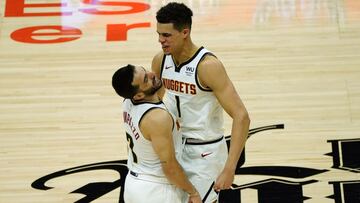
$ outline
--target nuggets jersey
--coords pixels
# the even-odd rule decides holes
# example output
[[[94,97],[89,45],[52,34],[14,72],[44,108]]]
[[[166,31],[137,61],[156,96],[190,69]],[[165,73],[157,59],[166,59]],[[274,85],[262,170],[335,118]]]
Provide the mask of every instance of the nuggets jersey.
[[[129,148],[128,155],[128,160],[127,164],[129,169],[130,170],[139,174],[144,174],[157,176],[161,177],[165,177],[161,165],[160,160],[153,148],[151,141],[147,140],[143,135],[140,130],[139,124],[146,113],[155,108],[166,109],[165,105],[161,102],[157,103],[134,103],[129,99],[125,99],[123,105],[123,113],[124,125]]]
[[[201,47],[192,58],[178,66],[174,63],[171,55],[164,55],[161,68],[161,77],[163,84],[166,89],[164,97],[164,102],[171,114],[176,117],[180,125],[182,136],[186,138],[192,138],[206,141],[216,139],[224,135],[223,124],[223,109],[212,91],[201,86],[197,74],[198,65],[206,54],[211,54],[209,51],[202,47]]]

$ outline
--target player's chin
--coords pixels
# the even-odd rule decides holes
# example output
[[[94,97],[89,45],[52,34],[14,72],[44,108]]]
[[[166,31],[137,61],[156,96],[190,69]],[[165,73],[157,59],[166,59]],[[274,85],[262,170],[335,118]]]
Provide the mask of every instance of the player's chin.
[[[163,47],[162,49],[165,55],[167,55],[172,54],[170,52],[170,48],[168,47]]]

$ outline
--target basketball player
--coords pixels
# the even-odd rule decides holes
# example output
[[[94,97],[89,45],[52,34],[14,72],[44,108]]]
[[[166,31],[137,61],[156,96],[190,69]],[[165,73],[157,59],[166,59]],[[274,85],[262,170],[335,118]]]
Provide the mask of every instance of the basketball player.
[[[143,67],[128,65],[121,68],[114,73],[112,80],[113,87],[118,94],[125,98],[123,104],[123,111],[124,125],[129,146],[128,166],[129,172],[125,180],[124,199],[126,203],[158,203],[162,202],[167,203],[181,203],[184,195],[184,191],[189,194],[189,202],[196,203],[200,203],[201,199],[199,194],[193,185],[190,183],[181,167],[176,159],[174,149],[173,134],[177,130],[173,119],[156,93],[158,89],[162,86],[161,80],[156,77],[154,73],[146,71]]]
[[[152,70],[162,80],[164,89],[159,91],[167,108],[176,117],[184,143],[183,153],[179,161],[191,181],[199,192],[204,202],[214,202],[218,199],[216,192],[225,189],[229,189],[233,182],[237,163],[245,144],[248,133],[250,121],[247,111],[228,76],[223,65],[215,55],[203,47],[199,47],[193,43],[191,38],[192,12],[188,7],[181,3],[169,3],[158,10],[156,14],[158,39],[163,50],[152,59]],[[223,126],[223,108],[232,119],[231,143],[228,151],[224,137]]]

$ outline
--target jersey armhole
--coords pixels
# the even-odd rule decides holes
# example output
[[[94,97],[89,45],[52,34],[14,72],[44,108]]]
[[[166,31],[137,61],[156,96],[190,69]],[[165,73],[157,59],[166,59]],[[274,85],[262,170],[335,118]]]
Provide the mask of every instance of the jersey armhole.
[[[213,53],[209,52],[208,52],[204,54],[199,61],[199,62],[196,69],[195,74],[195,79],[196,83],[200,90],[208,92],[212,92],[212,90],[208,87],[203,87],[200,82],[198,75],[198,67],[200,63],[205,57],[206,56],[208,55],[213,56],[216,58],[217,58]]]
[[[141,122],[145,115],[151,111],[152,110],[159,108],[162,109],[159,107],[152,107],[148,109],[143,113],[143,114],[139,120],[138,123],[139,129],[142,135],[144,135],[141,131]],[[150,140],[143,136],[144,139],[148,141],[150,141]]]
[[[161,109],[167,112],[171,118],[172,122],[172,130],[174,130],[175,124],[175,123],[174,119],[170,113],[170,111],[169,113],[166,109],[159,107],[152,107],[145,111],[139,120],[138,125],[140,129],[140,126],[141,122],[145,115],[151,111],[152,110],[157,109]],[[149,141],[148,139],[144,137],[144,139],[148,140]],[[141,132],[141,129],[140,130]]]

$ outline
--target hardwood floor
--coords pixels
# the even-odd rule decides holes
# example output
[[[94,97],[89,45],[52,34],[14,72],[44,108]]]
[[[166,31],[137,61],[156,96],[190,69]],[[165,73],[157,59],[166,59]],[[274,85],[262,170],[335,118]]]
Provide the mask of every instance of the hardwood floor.
[[[360,3],[356,0],[189,0],[184,2],[194,10],[192,37],[195,43],[211,50],[220,58],[250,114],[252,129],[275,124],[284,124],[284,129],[274,129],[253,134],[247,142],[245,163],[239,170],[234,183],[237,189],[225,195],[234,202],[300,202],[315,203],[359,203],[360,129]],[[95,202],[119,202],[120,187],[118,181],[123,179],[120,172],[125,166],[120,162],[108,163],[103,162],[125,160],[127,155],[126,140],[121,117],[121,98],[116,95],[111,86],[111,76],[118,67],[129,63],[141,65],[149,68],[153,55],[160,50],[155,29],[154,15],[159,7],[167,1],[136,1],[136,5],[124,6],[123,1],[113,1],[108,5],[90,1],[60,0],[45,1],[15,0],[0,0],[0,164],[0,202],[48,202],[90,202],[92,197]],[[229,135],[231,124],[229,117],[225,114],[225,131]],[[102,195],[99,188],[106,188]],[[52,188],[45,191],[44,185]],[[83,187],[83,191],[72,192]]]

